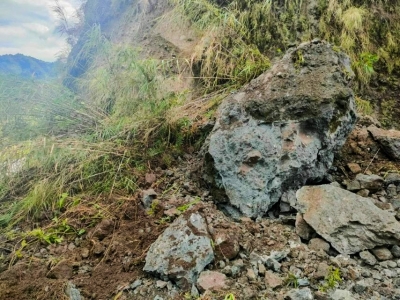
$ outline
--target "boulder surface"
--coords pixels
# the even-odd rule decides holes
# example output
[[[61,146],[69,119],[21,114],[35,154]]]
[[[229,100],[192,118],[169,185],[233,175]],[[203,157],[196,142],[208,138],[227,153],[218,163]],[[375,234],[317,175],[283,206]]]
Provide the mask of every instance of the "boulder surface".
[[[307,182],[317,182],[323,179],[327,171],[331,166],[335,153],[344,143],[355,122],[354,97],[349,84],[352,74],[348,57],[332,48],[332,46],[324,42],[303,43],[296,48],[289,49],[285,56],[268,71],[234,94],[226,98],[220,106],[214,128],[211,134],[208,151],[211,156],[214,169],[216,173],[215,179],[217,187],[224,189],[231,205],[237,208],[248,217],[262,216],[276,203],[282,198],[292,206],[295,191]]]
[[[175,220],[151,246],[146,257],[146,263],[143,270],[157,275],[166,281],[170,280],[175,282],[178,286],[184,289],[190,289],[192,285],[196,282],[199,275],[207,265],[213,261],[214,255],[211,239],[208,233],[206,222],[204,218],[198,213],[193,213],[188,216],[182,216]]]
[[[372,249],[377,246],[386,245],[394,245],[400,243],[400,224],[390,212],[376,207],[372,199],[363,197],[332,185],[322,185],[318,186],[306,186],[297,191],[298,211],[302,213],[305,221],[321,236],[330,243],[339,252],[343,254],[353,254],[368,249]]]

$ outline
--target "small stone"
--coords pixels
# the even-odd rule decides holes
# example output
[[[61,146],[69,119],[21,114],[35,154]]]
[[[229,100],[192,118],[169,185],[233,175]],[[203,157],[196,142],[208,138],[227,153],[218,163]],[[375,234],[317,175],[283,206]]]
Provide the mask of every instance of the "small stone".
[[[275,259],[269,258],[268,258],[265,263],[265,264],[267,268],[276,272],[279,272],[281,268],[281,264],[277,261]]]
[[[224,261],[222,260],[221,260],[217,263],[219,264],[219,268],[221,269],[225,268],[226,265]]]
[[[392,255],[394,256],[392,257],[399,258],[400,258],[400,247],[398,245],[394,245],[390,250]]]
[[[355,299],[351,293],[350,291],[337,289],[331,294],[331,299],[334,300],[355,300]]]
[[[391,268],[396,268],[397,267],[397,263],[394,261],[391,260],[387,261],[387,266]]]
[[[68,248],[69,251],[71,251],[75,250],[76,247],[74,243],[69,243]]]
[[[366,189],[361,189],[363,190],[359,190],[357,193],[357,195],[361,196],[362,197],[368,197],[370,192],[370,191]]]
[[[142,280],[139,279],[135,280],[130,286],[129,285],[130,289],[135,290],[135,289],[143,284]]]
[[[216,247],[216,253],[223,257],[223,258],[230,259],[228,260],[233,259],[238,255],[240,248],[239,243],[236,237],[231,234],[230,234],[223,232],[218,232],[214,237],[214,243]]]
[[[353,281],[357,280],[360,276],[360,272],[356,269],[352,267],[349,267],[348,270],[348,278],[352,280]]]
[[[247,268],[247,272],[246,274],[247,278],[251,281],[255,281],[257,279],[257,275],[255,273],[253,269],[249,268],[248,270]]]
[[[392,184],[389,184],[387,188],[387,192],[388,196],[392,198],[396,196],[397,196],[397,189],[396,185]]]
[[[383,178],[377,175],[369,175],[359,174],[356,176],[356,180],[360,182],[360,185],[361,189],[367,189],[371,191],[378,191],[381,189],[382,189],[384,181]]]
[[[156,175],[152,173],[146,173],[145,176],[145,180],[147,184],[151,184],[155,182],[156,180]]]
[[[265,282],[266,286],[271,288],[273,289],[275,288],[283,285],[283,280],[277,275],[270,271],[266,271],[265,274]]]
[[[353,174],[357,174],[362,172],[362,170],[359,164],[355,163],[348,163],[347,166],[349,169]]]
[[[393,258],[393,256],[389,249],[388,249],[384,247],[377,247],[371,250],[372,252],[379,261],[383,261],[388,260]]]
[[[314,274],[314,278],[317,279],[321,279],[325,278],[328,275],[329,271],[329,267],[327,263],[322,262],[318,264],[318,266],[317,270]]]
[[[175,217],[179,216],[182,213],[176,208],[174,207],[164,211],[164,215],[172,218]]]
[[[393,280],[393,283],[394,287],[399,288],[400,288],[400,278],[397,278]]]
[[[95,255],[99,255],[103,254],[106,249],[104,245],[101,243],[100,242],[96,242],[93,247],[93,252]]]
[[[223,274],[219,272],[211,271],[204,271],[202,272],[201,272],[199,277],[197,281],[197,286],[200,291],[203,292],[207,290],[217,291],[218,290],[224,289],[227,287],[226,282],[226,276]]]
[[[88,248],[82,248],[81,253],[81,257],[85,259],[89,257],[89,254],[90,252]]]
[[[152,203],[156,198],[157,196],[157,194],[153,189],[149,189],[142,192],[142,202],[144,206],[146,209],[150,208],[150,207]]]
[[[355,180],[348,182],[346,188],[348,189],[346,190],[353,191],[357,191],[361,189],[361,185],[360,185],[359,181]]]
[[[65,289],[65,293],[69,298],[69,300],[81,300],[85,299],[81,296],[79,289],[77,289],[75,285],[70,282],[68,282]]]
[[[299,286],[301,287],[305,286],[309,286],[310,284],[309,280],[306,278],[300,278],[302,279],[298,279],[298,281],[297,281]]]
[[[264,265],[265,264],[259,263],[258,264],[258,271],[259,275],[264,275],[266,271],[266,269]]]
[[[373,255],[368,251],[363,251],[359,253],[360,257],[364,262],[365,263],[372,266],[376,264],[377,262],[377,261],[374,255]]]
[[[369,286],[369,285],[365,280],[361,280],[357,282],[356,282],[353,288],[354,291],[359,294],[363,293]]]
[[[200,294],[198,290],[194,284],[193,283],[191,290],[191,294],[192,298],[196,298],[195,299],[199,298]]]
[[[305,288],[301,289],[293,289],[286,293],[284,299],[287,300],[313,300],[314,298],[312,293],[310,289],[308,288]]]
[[[168,282],[160,280],[157,280],[156,282],[156,286],[158,289],[162,289],[166,287],[168,283]]]
[[[396,185],[400,184],[400,174],[396,172],[397,173],[388,173],[386,177],[385,175],[385,182],[387,185],[392,184],[396,184]]]
[[[164,300],[164,298],[160,297],[162,296],[156,295],[153,300]]]
[[[313,232],[313,229],[308,225],[304,219],[303,220],[302,214],[298,213],[296,216],[295,226],[296,230],[296,233],[303,239],[308,240],[310,239]]]
[[[318,238],[314,238],[310,240],[308,247],[312,250],[317,251],[322,250],[326,252],[328,252],[330,248],[330,246],[325,240]]]

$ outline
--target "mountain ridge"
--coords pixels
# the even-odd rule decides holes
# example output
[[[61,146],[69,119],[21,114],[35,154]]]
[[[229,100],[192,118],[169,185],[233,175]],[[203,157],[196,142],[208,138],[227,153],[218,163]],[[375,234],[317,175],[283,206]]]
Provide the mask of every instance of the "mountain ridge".
[[[21,76],[25,78],[33,77],[41,79],[55,77],[57,72],[56,71],[56,62],[47,62],[28,56],[21,54],[6,54],[4,55],[0,55],[0,74],[11,75],[16,75]]]

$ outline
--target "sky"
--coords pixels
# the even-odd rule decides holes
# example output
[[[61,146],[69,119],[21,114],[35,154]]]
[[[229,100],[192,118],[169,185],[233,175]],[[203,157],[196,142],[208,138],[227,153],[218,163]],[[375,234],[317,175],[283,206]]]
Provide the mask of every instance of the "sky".
[[[53,10],[55,4],[55,0],[0,0],[0,55],[7,54],[15,54],[19,53],[37,58],[46,61],[55,61],[58,54],[66,48],[65,36],[61,36],[55,29],[58,22],[57,16]],[[78,8],[82,0],[59,0],[60,4],[71,22],[76,14],[76,8]]]

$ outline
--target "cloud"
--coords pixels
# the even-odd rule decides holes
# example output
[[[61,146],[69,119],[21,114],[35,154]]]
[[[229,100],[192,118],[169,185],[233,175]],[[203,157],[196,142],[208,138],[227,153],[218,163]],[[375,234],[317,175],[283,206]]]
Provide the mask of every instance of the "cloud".
[[[20,53],[47,61],[53,61],[57,59],[57,55],[66,48],[65,37],[61,37],[59,33],[55,30],[58,20],[57,15],[54,11],[55,0],[0,0],[0,55],[5,54],[15,54]],[[74,22],[75,13],[81,1],[75,0],[58,0],[59,3],[63,9],[69,21]]]

